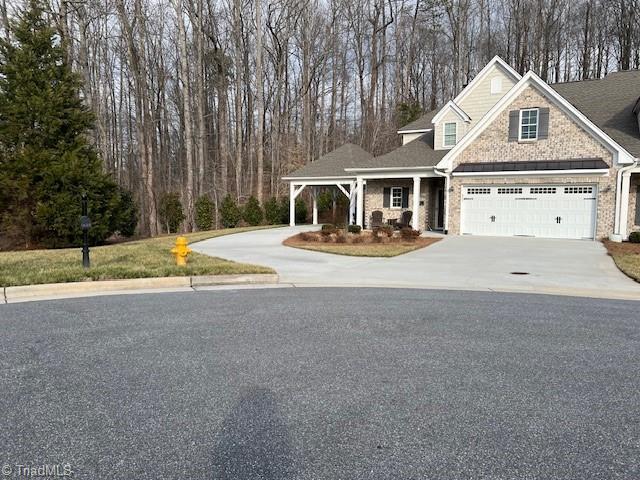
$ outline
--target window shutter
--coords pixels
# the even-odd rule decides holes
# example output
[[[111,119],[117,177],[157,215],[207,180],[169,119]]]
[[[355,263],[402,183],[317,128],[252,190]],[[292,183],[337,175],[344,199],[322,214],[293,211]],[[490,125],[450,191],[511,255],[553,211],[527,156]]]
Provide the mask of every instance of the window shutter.
[[[636,201],[635,220],[635,225],[640,225],[640,185],[638,185],[636,192]]]
[[[409,188],[407,187],[403,187],[402,190],[402,208],[408,208],[409,204]]]
[[[549,117],[549,108],[540,108],[539,111],[538,135],[538,139],[548,139]]]
[[[389,208],[390,206],[391,187],[385,187],[383,190],[383,208]]]
[[[509,136],[508,141],[510,142],[518,140],[519,122],[519,117],[520,113],[519,110],[509,111]]]

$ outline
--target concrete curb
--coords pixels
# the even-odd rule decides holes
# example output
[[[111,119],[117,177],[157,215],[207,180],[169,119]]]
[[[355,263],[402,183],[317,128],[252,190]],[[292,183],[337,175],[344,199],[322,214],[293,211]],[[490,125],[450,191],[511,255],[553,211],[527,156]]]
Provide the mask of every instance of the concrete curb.
[[[94,281],[46,284],[6,287],[2,287],[2,303],[12,303],[59,298],[69,298],[104,294],[125,293],[135,291],[142,293],[166,291],[190,291],[197,287],[208,286],[235,285],[271,284],[278,283],[278,274],[240,274],[238,275],[219,275],[145,278],[116,280]]]

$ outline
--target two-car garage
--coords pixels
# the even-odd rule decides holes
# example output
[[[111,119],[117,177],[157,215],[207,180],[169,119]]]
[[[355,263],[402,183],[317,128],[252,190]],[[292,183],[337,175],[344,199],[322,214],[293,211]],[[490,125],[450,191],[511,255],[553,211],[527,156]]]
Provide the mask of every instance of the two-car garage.
[[[595,235],[597,208],[597,185],[567,185],[543,184],[541,185],[472,185],[462,186],[461,199],[461,233],[468,235],[503,236],[523,236],[578,239],[593,239]]]

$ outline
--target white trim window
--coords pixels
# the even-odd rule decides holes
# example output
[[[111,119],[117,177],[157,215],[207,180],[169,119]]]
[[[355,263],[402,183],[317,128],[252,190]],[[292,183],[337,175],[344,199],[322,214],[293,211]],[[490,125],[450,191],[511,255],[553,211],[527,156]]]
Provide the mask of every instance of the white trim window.
[[[520,117],[519,140],[522,141],[530,141],[537,140],[538,136],[539,110],[537,107],[532,109],[526,109],[520,110]]]
[[[457,122],[445,122],[443,128],[443,147],[452,147],[456,145],[457,141]]]
[[[390,192],[390,208],[394,209],[398,209],[402,208],[403,192],[402,187],[391,187]]]

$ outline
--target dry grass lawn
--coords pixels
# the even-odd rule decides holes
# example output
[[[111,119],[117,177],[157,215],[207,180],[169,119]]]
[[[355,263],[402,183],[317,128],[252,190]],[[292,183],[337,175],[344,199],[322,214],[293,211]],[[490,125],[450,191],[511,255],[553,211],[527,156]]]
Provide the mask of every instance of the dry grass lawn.
[[[627,242],[620,243],[607,240],[603,242],[613,260],[619,269],[628,276],[637,281],[640,282],[640,244],[636,244]]]
[[[440,240],[439,238],[430,238],[420,237],[413,241],[401,241],[390,243],[358,243],[354,244],[346,243],[338,243],[307,241],[301,239],[298,234],[285,240],[283,244],[290,247],[341,255],[371,257],[393,257],[426,247]]]
[[[260,266],[238,263],[193,252],[189,255],[187,267],[177,267],[170,251],[178,235],[168,235],[149,239],[90,248],[91,268],[87,270],[82,269],[82,256],[80,248],[49,250],[39,250],[8,252],[0,252],[0,287],[19,285],[97,280],[179,276],[262,273],[273,273],[272,269]],[[216,230],[186,234],[190,243],[214,237],[269,227],[248,227],[242,228]]]

